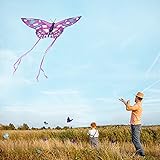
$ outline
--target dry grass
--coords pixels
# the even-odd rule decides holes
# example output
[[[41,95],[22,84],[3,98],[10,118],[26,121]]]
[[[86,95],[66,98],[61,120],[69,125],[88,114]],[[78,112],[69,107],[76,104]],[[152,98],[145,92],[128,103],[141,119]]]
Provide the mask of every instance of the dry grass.
[[[142,137],[144,141],[143,145],[146,154],[145,158],[137,157],[133,157],[135,151],[133,146],[130,142],[130,133],[128,127],[104,127],[100,128],[99,127],[100,137],[99,149],[94,149],[89,146],[88,142],[88,138],[86,134],[87,129],[79,129],[57,130],[47,130],[31,131],[33,130],[25,131],[0,131],[0,137],[1,135],[0,144],[0,160],[133,160],[131,159],[138,160],[144,159],[149,160],[160,160],[160,145],[158,137],[160,131],[159,127],[155,128],[154,127],[148,128],[143,128],[143,135]],[[2,140],[2,134],[6,132],[9,133],[10,137],[8,140]],[[76,138],[76,143],[72,143],[70,140],[73,138]],[[111,138],[115,138],[115,143],[111,143]],[[146,139],[144,138],[148,138],[148,142]],[[153,139],[157,137],[157,140]]]

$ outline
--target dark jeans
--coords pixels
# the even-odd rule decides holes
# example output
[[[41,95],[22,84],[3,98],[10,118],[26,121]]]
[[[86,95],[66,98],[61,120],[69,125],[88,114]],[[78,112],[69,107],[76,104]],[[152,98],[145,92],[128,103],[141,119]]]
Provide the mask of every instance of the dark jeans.
[[[144,151],[140,142],[140,138],[141,128],[141,124],[137,124],[139,125],[131,125],[131,131],[132,137],[132,141],[136,149],[137,154],[141,155],[142,157],[144,155]]]

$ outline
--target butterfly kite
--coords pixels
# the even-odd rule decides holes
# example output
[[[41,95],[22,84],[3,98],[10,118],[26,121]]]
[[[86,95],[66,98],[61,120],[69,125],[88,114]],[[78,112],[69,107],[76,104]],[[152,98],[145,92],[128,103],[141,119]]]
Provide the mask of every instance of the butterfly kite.
[[[38,38],[37,42],[35,43],[31,49],[18,58],[18,60],[14,63],[13,68],[14,66],[14,72],[12,73],[15,73],[18,68],[18,67],[21,62],[22,58],[28,54],[29,52],[33,50],[33,49],[38,43],[41,39],[48,38],[52,38],[53,40],[51,44],[48,47],[44,53],[43,57],[41,61],[37,77],[36,76],[37,82],[39,77],[39,76],[41,72],[42,71],[45,77],[48,78],[45,73],[42,67],[45,56],[48,51],[52,46],[56,40],[62,33],[65,28],[74,24],[82,17],[80,16],[75,17],[66,19],[65,19],[56,23],[55,22],[51,23],[48,22],[43,20],[31,18],[21,18],[24,23],[28,26],[36,30],[36,34]]]
[[[44,123],[45,125],[49,125],[48,124],[45,120]]]
[[[67,118],[67,123],[71,122],[73,119],[70,119],[70,117]]]

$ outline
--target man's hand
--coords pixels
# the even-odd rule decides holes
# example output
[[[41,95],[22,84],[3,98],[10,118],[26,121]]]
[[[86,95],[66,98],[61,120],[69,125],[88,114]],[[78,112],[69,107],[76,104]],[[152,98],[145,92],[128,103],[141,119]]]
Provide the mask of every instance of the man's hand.
[[[130,100],[125,101],[123,98],[118,99],[125,104],[127,112],[128,111],[132,110],[129,108],[131,107],[130,104]]]
[[[130,106],[130,100],[127,101],[127,106]]]
[[[118,99],[125,104],[126,103],[124,99],[122,98]]]
[[[123,98],[118,99],[126,105],[126,106],[130,106],[130,100],[125,101]]]

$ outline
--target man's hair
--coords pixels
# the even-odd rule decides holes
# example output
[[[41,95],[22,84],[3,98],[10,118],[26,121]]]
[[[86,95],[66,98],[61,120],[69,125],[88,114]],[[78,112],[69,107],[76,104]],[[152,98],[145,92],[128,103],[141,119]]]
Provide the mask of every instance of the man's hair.
[[[139,101],[142,101],[144,99],[142,98],[141,98],[137,96],[136,96]]]

